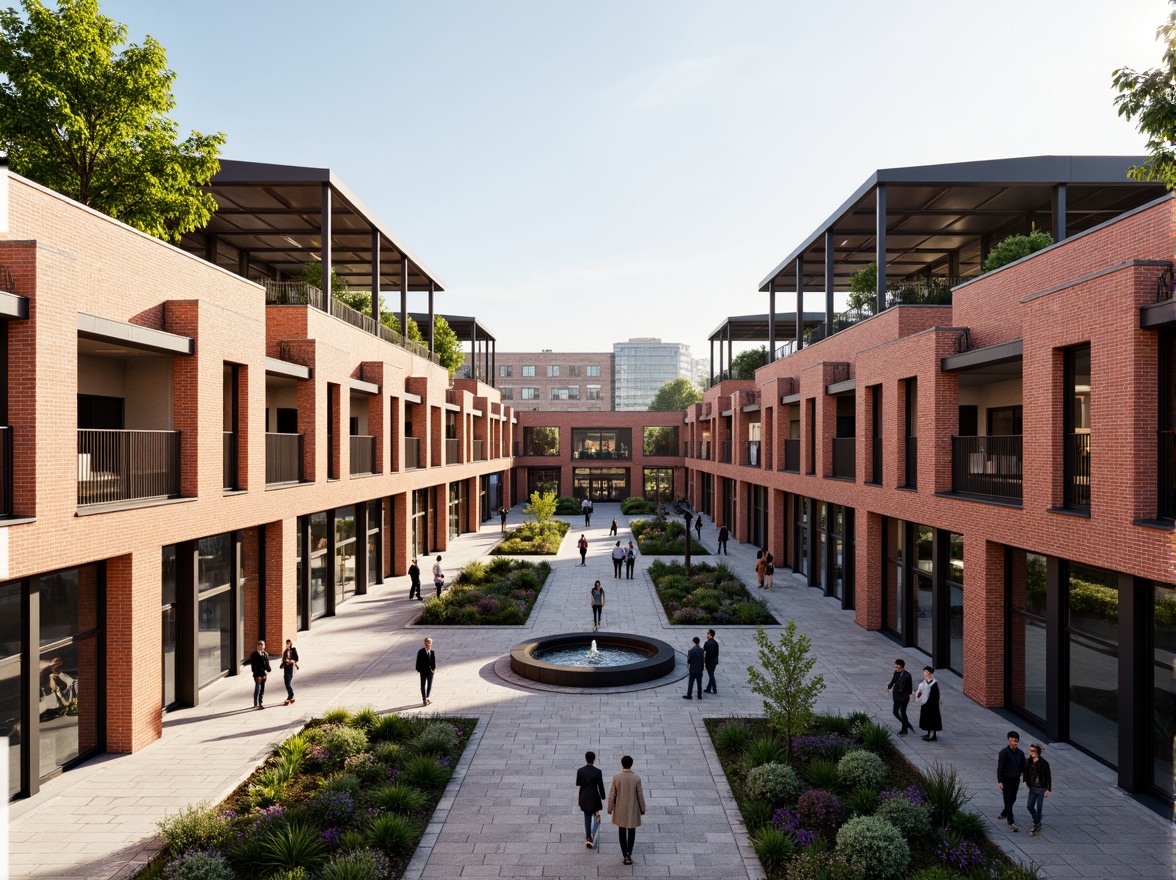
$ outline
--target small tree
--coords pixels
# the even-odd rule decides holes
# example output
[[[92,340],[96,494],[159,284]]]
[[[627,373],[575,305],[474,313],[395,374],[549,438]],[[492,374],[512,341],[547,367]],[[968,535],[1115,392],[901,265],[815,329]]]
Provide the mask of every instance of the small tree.
[[[854,274],[849,281],[850,293],[847,300],[847,306],[852,309],[859,309],[872,314],[876,303],[877,271],[877,263],[872,263]]]
[[[702,392],[689,380],[681,377],[665,384],[658,391],[649,407],[649,411],[681,411],[702,400]]]
[[[524,514],[534,516],[539,523],[543,523],[552,519],[555,515],[558,502],[554,491],[541,493],[537,491],[531,493],[528,504],[524,510]]]
[[[1050,233],[1042,231],[1035,231],[1027,235],[1013,235],[1004,239],[993,248],[985,259],[982,268],[984,272],[989,272],[1020,259],[1053,244],[1054,240]]]
[[[734,357],[731,362],[731,373],[733,379],[754,379],[756,371],[767,363],[767,353],[766,346],[759,347],[742,352]]]
[[[465,360],[458,335],[452,329],[444,317],[435,314],[434,319],[434,352],[437,356],[439,363],[447,369],[450,379]]]
[[[763,703],[769,724],[784,736],[789,761],[791,761],[792,737],[803,732],[811,721],[816,700],[825,687],[824,676],[811,674],[816,661],[809,653],[811,641],[807,635],[798,632],[795,620],[790,620],[777,644],[773,643],[762,627],[757,627],[756,638],[762,671],[749,665],[748,672],[751,690],[764,698]]]

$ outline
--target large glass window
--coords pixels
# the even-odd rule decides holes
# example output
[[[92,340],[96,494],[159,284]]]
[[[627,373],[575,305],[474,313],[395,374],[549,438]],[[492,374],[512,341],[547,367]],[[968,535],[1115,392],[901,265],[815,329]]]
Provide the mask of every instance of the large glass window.
[[[597,401],[601,400],[601,387],[598,385],[588,385],[587,390],[586,399]]]
[[[1160,333],[1159,344],[1158,434],[1157,438],[1158,516],[1167,519],[1176,519],[1176,330],[1168,330]]]
[[[367,539],[367,584],[370,586],[378,584],[382,581],[382,522],[383,518],[382,509],[382,499],[377,499],[367,503],[366,519]]]
[[[582,370],[581,366],[577,365],[569,365],[568,370],[568,377],[578,378],[582,376]]]
[[[653,501],[669,501],[673,499],[674,473],[674,468],[643,468],[643,482],[644,498]]]
[[[1089,344],[1065,351],[1066,405],[1064,416],[1064,503],[1068,507],[1084,510],[1090,507],[1091,475],[1090,463],[1091,449],[1091,430],[1090,415],[1091,393],[1091,352]]]
[[[334,515],[335,535],[335,601],[337,605],[354,595],[356,582],[356,526],[355,507],[347,506],[336,510]]]
[[[567,387],[552,387],[550,390],[552,400],[580,400],[580,390],[579,386],[569,386]]]
[[[560,365],[547,365],[546,374],[548,378],[556,378],[560,377]]]
[[[499,377],[513,377],[513,365],[499,365],[498,372]]]
[[[914,573],[916,594],[915,600],[916,620],[916,647],[933,655],[934,610],[933,599],[933,585],[934,579],[933,560],[934,528],[916,524],[915,529],[916,554],[915,559],[916,564]]]
[[[176,687],[179,607],[178,602],[177,554],[175,544],[163,547],[162,556],[161,599],[162,621],[162,705],[165,709],[175,704],[177,697]]]
[[[324,616],[327,612],[327,559],[329,532],[326,512],[319,512],[311,515],[309,519],[310,547],[310,615],[312,620]]]
[[[886,579],[883,594],[883,625],[885,629],[901,638],[905,635],[904,611],[905,607],[905,569],[904,546],[905,525],[902,521],[888,518],[884,521],[885,569]]]
[[[645,427],[643,433],[643,451],[645,456],[677,456],[679,448],[679,430],[677,426],[661,426],[659,427]]]
[[[624,467],[573,468],[573,495],[578,498],[588,497],[594,501],[619,502],[629,496],[629,469]]]
[[[1047,711],[1046,697],[1047,677],[1047,625],[1046,618],[1047,570],[1045,557],[1014,548],[1009,554],[1009,566],[1007,575],[1010,613],[1008,638],[1009,650],[1009,701],[1012,707],[1044,724]]]
[[[559,429],[555,427],[541,427],[525,427],[523,433],[523,455],[530,456],[559,456]]]
[[[521,370],[521,375],[524,377],[535,377],[535,365],[522,365]]]
[[[573,459],[593,459],[598,460],[621,459],[631,459],[632,430],[627,428],[612,429],[596,428],[573,428],[572,433]]]
[[[950,668],[962,676],[964,672],[964,609],[963,605],[964,585],[963,536],[957,533],[948,533],[948,569],[946,574],[949,609],[948,623],[949,663]]]
[[[1153,584],[1153,617],[1154,637],[1153,641],[1150,719],[1152,766],[1152,785],[1170,800],[1176,793],[1176,778],[1173,749],[1176,738],[1176,589],[1169,584]]]
[[[8,753],[8,795],[10,799],[21,792],[21,766],[20,757],[23,738],[22,723],[22,679],[24,672],[22,652],[22,634],[24,625],[22,605],[22,586],[19,581],[0,585],[0,736],[7,737]]]
[[[1074,743],[1113,764],[1117,763],[1118,743],[1118,581],[1116,573],[1069,562],[1067,589],[1067,632],[1069,644],[1069,720],[1070,738]]]
[[[514,388],[511,386],[500,386],[499,389],[502,400],[514,400]]]
[[[520,399],[525,400],[535,400],[539,399],[539,387],[523,386],[520,390]]]
[[[586,376],[591,378],[595,378],[600,376],[600,369],[599,365],[588,365],[586,368]]]
[[[558,496],[560,492],[560,468],[528,468],[528,494],[553,492]]]
[[[198,664],[199,684],[203,686],[228,673],[233,668],[232,645],[233,618],[232,607],[233,569],[233,537],[230,533],[201,538],[197,543],[198,643]]]

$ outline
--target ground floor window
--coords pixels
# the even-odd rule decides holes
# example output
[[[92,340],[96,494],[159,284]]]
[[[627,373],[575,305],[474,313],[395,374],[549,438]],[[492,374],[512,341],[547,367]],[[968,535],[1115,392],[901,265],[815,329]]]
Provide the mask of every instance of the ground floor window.
[[[455,538],[461,534],[461,527],[464,510],[464,483],[460,482],[449,483],[448,498],[448,534],[450,539]]]
[[[558,496],[560,495],[560,468],[528,468],[528,497],[537,492],[541,494],[551,492]]]
[[[309,533],[309,581],[308,585],[310,613],[311,620],[325,616],[328,612],[328,552],[329,538],[327,513],[323,511],[307,516]]]
[[[643,468],[643,486],[644,498],[651,501],[671,501],[673,497],[674,481],[674,468]]]
[[[1150,669],[1150,704],[1147,710],[1149,718],[1152,786],[1164,796],[1170,798],[1176,793],[1176,771],[1174,767],[1173,747],[1176,740],[1176,588],[1169,585],[1153,583],[1151,604],[1153,641]]]
[[[1069,735],[1075,744],[1113,764],[1118,761],[1118,673],[1119,659],[1118,617],[1119,597],[1118,576],[1113,572],[1068,562],[1066,589],[1067,604]]]
[[[235,623],[234,606],[237,580],[233,533],[225,533],[200,539],[196,542],[197,560],[197,595],[198,635],[197,656],[198,684],[202,687],[230,673],[235,663],[233,647]]]
[[[366,571],[366,586],[373,586],[382,582],[383,576],[383,499],[378,499],[367,502],[365,527],[367,542]]]
[[[424,556],[430,550],[429,533],[429,514],[430,510],[429,497],[431,490],[427,489],[413,490],[412,499],[411,531],[412,537],[412,554],[418,557]]]
[[[768,529],[768,489],[764,486],[749,484],[748,501],[749,542],[759,547],[772,550],[767,539]]]
[[[1006,562],[1006,576],[1009,616],[1007,639],[1008,699],[1011,706],[1043,725],[1047,714],[1046,698],[1047,654],[1046,623],[1046,557],[1017,549],[1009,549]]]
[[[595,502],[620,502],[630,495],[629,467],[604,467],[600,468],[573,468],[573,487],[575,498],[589,498]]]

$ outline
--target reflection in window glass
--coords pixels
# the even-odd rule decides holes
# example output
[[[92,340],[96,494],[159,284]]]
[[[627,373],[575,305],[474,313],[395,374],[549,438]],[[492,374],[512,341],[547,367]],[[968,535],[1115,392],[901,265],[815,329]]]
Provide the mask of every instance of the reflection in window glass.
[[[10,799],[21,792],[21,775],[20,755],[23,738],[21,726],[21,710],[23,665],[19,656],[0,664],[0,736],[7,737],[8,749],[8,776],[9,786],[8,795]]]
[[[659,427],[645,427],[643,433],[643,451],[645,456],[670,456],[677,455],[679,446],[679,435],[677,426],[663,426]]]
[[[40,645],[48,645],[73,635],[79,631],[79,590],[77,569],[68,569],[37,577],[35,587],[39,594],[39,607],[41,619]],[[85,629],[92,628],[92,624]],[[92,595],[88,598],[93,601]]]
[[[232,661],[230,646],[230,632],[232,625],[231,601],[232,591],[226,590],[198,600],[198,671],[200,686],[207,684],[230,672]]]
[[[1152,784],[1168,798],[1172,798],[1176,792],[1176,775],[1174,771],[1173,748],[1176,735],[1176,588],[1162,584],[1155,584],[1153,593],[1154,603],[1154,644],[1152,661],[1152,706],[1153,718],[1150,727],[1152,734]]]
[[[915,529],[917,568],[922,571],[929,573],[933,572],[933,554],[934,530],[930,527],[916,524]]]
[[[916,643],[917,647],[929,654],[933,654],[933,601],[932,578],[920,570],[915,575],[917,596],[916,597]]]
[[[38,701],[40,760],[39,772],[42,777],[52,773],[95,747],[96,717],[96,638],[90,638],[41,652]]]
[[[21,603],[22,587],[18,581],[0,585],[0,658],[19,655],[22,649],[22,608]]]
[[[1118,579],[1116,573],[1074,563],[1069,566],[1068,624],[1070,628],[1112,643],[1118,642]]]
[[[326,585],[327,569],[325,552],[314,555],[311,559],[310,579],[311,618],[316,619],[325,615],[327,611],[326,600]]]
[[[198,549],[198,593],[204,593],[228,585],[232,582],[231,568],[232,564],[232,533],[225,533],[200,539],[197,543]]]
[[[1046,644],[1047,626],[1045,617],[1046,597],[1046,557],[1019,550],[1011,550],[1008,580],[1010,593],[1009,642],[1010,659],[1009,682],[1010,705],[1044,722],[1046,716]]]
[[[1069,707],[1070,739],[1076,744],[1114,765],[1118,751],[1118,665],[1117,646],[1071,632],[1069,636]]]

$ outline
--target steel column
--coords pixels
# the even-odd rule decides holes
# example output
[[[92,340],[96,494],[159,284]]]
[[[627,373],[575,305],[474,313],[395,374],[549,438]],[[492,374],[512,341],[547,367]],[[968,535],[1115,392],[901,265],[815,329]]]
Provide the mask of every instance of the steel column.
[[[321,201],[320,218],[321,246],[320,254],[321,280],[322,289],[329,299],[332,292],[332,266],[333,262],[332,247],[333,230],[332,225],[332,192],[329,184],[324,183],[321,187]]]
[[[832,230],[828,229],[825,233],[825,294],[826,336],[831,336],[834,331],[834,239]]]
[[[796,325],[795,330],[796,347],[797,352],[804,347],[804,265],[803,256],[798,256],[796,262]]]
[[[401,333],[405,339],[409,338],[408,327],[408,320],[407,299],[408,285],[409,261],[406,256],[402,258],[400,294],[401,292],[400,307],[400,315]]]
[[[768,342],[767,363],[773,362],[775,358],[776,342],[775,323],[776,301],[776,290],[774,278],[769,284],[768,334]]]
[[[428,320],[429,324],[428,331],[428,346],[430,353],[435,353],[434,313],[435,284],[431,279],[429,283],[428,300]]]
[[[371,232],[371,263],[370,267],[371,277],[371,311],[375,324],[375,334],[379,333],[380,320],[381,316],[380,291],[381,241],[379,231],[373,228]]]
[[[1067,189],[1065,183],[1059,183],[1053,188],[1052,209],[1052,229],[1055,242],[1063,241],[1068,237],[1067,230]]]
[[[886,309],[887,271],[886,273],[887,257],[886,226],[886,191],[885,184],[879,183],[876,188],[876,306],[875,313],[880,313]]]

